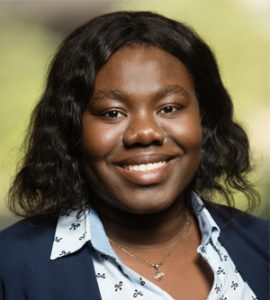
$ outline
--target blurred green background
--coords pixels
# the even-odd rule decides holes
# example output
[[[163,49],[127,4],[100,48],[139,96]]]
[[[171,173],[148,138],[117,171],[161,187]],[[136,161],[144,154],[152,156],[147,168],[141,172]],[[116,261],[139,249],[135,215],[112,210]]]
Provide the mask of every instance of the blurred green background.
[[[222,0],[150,1],[128,1],[13,1],[0,1],[0,229],[18,220],[7,211],[6,204],[8,187],[15,172],[17,163],[23,154],[21,145],[32,109],[42,93],[45,84],[47,68],[60,42],[72,29],[96,15],[117,10],[151,10],[172,18],[185,22],[195,29],[207,42],[216,54],[223,80],[234,101],[236,118],[248,132],[250,136],[254,161],[256,168],[251,178],[262,196],[261,206],[254,213],[269,220],[269,178],[270,146],[269,131],[270,109],[269,105],[270,89],[270,5],[268,0]],[[235,194],[237,206],[244,209],[244,199],[240,196]]]

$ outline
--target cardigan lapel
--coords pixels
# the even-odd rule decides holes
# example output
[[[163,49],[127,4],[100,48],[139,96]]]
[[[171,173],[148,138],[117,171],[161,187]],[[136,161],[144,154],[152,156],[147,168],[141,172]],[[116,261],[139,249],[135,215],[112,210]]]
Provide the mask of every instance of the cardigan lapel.
[[[231,208],[212,204],[207,204],[208,208],[221,230],[220,241],[226,249],[231,257],[237,269],[240,273],[242,277],[249,285],[260,300],[269,300],[269,292],[269,224],[265,221],[250,215]]]
[[[53,299],[78,300],[101,300],[100,294],[96,278],[90,249],[89,245],[85,245],[83,248],[74,254],[66,256],[50,262],[48,266],[47,271],[42,274],[42,282],[46,282],[46,285],[42,284],[40,290],[44,290],[40,293],[44,296],[39,299],[49,300]]]
[[[54,238],[56,224],[55,220],[51,222],[38,223],[38,225],[32,224],[28,227],[30,230],[28,235],[32,250],[31,253],[31,269],[33,270],[34,278],[32,277],[32,282],[31,286],[35,288],[35,292],[38,300],[101,300],[101,298],[95,273],[92,257],[92,252],[90,242],[87,242],[82,248],[75,252],[55,260],[50,260],[50,255]]]

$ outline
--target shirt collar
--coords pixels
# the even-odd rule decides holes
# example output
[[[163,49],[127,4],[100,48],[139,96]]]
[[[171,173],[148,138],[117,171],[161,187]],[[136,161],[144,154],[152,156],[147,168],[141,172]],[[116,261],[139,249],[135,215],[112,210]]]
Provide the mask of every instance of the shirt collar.
[[[50,259],[53,260],[57,259],[75,252],[82,248],[86,243],[90,241],[94,249],[106,255],[116,258],[115,254],[108,241],[102,222],[94,209],[86,210],[79,218],[77,211],[73,211],[66,215],[63,215],[59,217],[54,238]],[[204,205],[200,197],[196,193],[192,193],[192,201],[193,209],[198,221],[202,237],[202,245],[205,245],[211,239],[214,244],[216,243],[220,233],[220,229]]]
[[[201,233],[202,239],[201,244],[204,245],[208,243],[211,240],[213,244],[216,244],[218,239],[220,235],[220,229],[219,227],[212,217],[210,213],[206,208],[201,198],[194,192],[192,194],[192,203],[194,214],[196,215]]]
[[[54,239],[53,245],[50,258],[52,260],[62,257],[75,252],[81,248],[86,242],[91,241],[91,237],[90,230],[88,214],[89,216],[89,210],[87,210],[79,217],[77,211],[72,211],[68,214],[59,216],[55,234]]]

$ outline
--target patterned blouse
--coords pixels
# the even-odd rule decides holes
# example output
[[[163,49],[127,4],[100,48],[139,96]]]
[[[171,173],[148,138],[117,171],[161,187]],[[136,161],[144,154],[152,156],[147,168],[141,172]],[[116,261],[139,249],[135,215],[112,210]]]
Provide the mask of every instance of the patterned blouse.
[[[78,219],[76,216],[77,212],[73,211],[68,215],[60,216],[58,221],[51,254],[51,260],[57,259],[75,252],[79,250],[85,243],[91,241],[90,246],[92,249],[92,258],[89,253],[89,259],[93,259],[94,267],[102,299],[105,300],[153,299],[158,300],[173,300],[173,297],[153,283],[123,264],[112,248],[108,240],[100,219],[95,210],[91,209]],[[214,280],[213,285],[209,294],[206,300],[259,300],[257,298],[247,283],[243,281],[241,275],[237,270],[232,260],[224,247],[220,244],[219,240],[220,230],[208,211],[204,206],[202,201],[194,192],[192,201],[195,214],[198,220],[202,238],[201,243],[196,250],[209,265],[214,275]]]

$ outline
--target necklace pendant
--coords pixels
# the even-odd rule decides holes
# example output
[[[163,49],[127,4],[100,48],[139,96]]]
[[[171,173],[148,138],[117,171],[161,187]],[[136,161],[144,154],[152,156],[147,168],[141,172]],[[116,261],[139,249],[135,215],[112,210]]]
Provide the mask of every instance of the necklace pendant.
[[[159,280],[163,280],[162,279],[165,275],[165,273],[157,271],[153,277],[155,279],[161,281]]]
[[[154,267],[156,271],[154,276],[152,277],[155,279],[160,281],[165,275],[165,273],[164,273],[159,270],[160,264],[154,264],[153,267]]]

